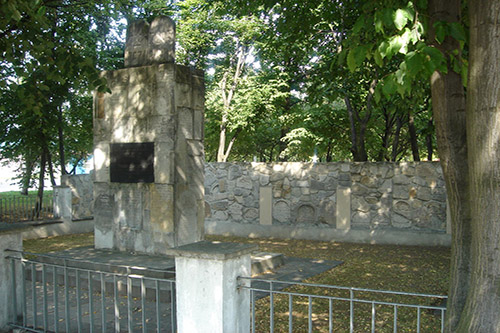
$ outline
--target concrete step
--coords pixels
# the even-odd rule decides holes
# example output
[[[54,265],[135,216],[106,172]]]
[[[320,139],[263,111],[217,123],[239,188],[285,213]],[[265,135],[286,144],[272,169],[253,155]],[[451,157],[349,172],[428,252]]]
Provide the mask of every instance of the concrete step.
[[[161,255],[150,255],[95,249],[92,247],[84,247],[51,254],[47,256],[42,255],[37,257],[36,260],[51,265],[59,265],[89,270],[112,273],[141,275],[147,277],[165,279],[170,279],[174,277],[175,267],[175,261],[173,257]],[[277,253],[271,253],[259,251],[251,254],[252,267],[251,274],[253,276],[268,272],[281,266],[284,264],[284,255]]]
[[[278,253],[258,252],[254,252],[251,257],[252,263],[251,275],[256,276],[268,272],[272,271],[277,268],[284,264],[284,258],[283,254]]]

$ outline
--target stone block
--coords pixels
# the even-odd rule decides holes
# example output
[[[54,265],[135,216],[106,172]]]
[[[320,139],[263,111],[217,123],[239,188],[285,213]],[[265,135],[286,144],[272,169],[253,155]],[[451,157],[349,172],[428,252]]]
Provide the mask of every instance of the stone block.
[[[155,142],[155,149],[154,172],[155,182],[161,184],[174,184],[174,161],[173,142]]]
[[[281,223],[290,223],[291,221],[291,211],[290,206],[288,202],[283,200],[280,200],[275,202],[272,211],[274,221],[275,220]]]
[[[259,210],[255,208],[244,208],[243,211],[243,217],[245,220],[252,221],[257,220],[259,216]]]
[[[259,178],[259,184],[262,186],[267,186],[270,182],[270,176],[268,175],[260,175]]]
[[[179,133],[183,138],[188,139],[193,139],[194,137],[193,128],[193,119],[194,117],[193,110],[189,108],[183,107],[179,107],[177,108],[178,112],[178,129]]]
[[[312,224],[316,222],[316,213],[315,209],[312,205],[308,204],[301,204],[297,209],[296,214],[296,218],[295,222],[297,223],[301,223]]]
[[[259,221],[261,225],[272,225],[272,208],[273,210],[272,203],[272,187],[269,186],[265,187],[260,187],[259,198]]]
[[[150,23],[144,20],[140,20],[131,22],[127,30],[126,44],[125,49],[125,67],[135,67],[168,62],[174,62],[175,56],[175,23],[169,18],[164,16],[162,17],[157,17]]]
[[[203,109],[196,109],[194,110],[193,121],[193,138],[197,140],[203,140],[204,138],[204,114]]]
[[[178,107],[192,108],[193,104],[192,99],[192,90],[190,85],[189,84],[181,83],[177,83],[175,87],[175,105]]]
[[[109,142],[96,142],[94,148],[94,176],[95,182],[110,182],[109,165],[110,165],[109,154],[110,149]]]
[[[347,187],[338,186],[336,193],[336,203],[337,201],[336,210],[336,228],[338,229],[347,230],[351,228],[351,189]]]

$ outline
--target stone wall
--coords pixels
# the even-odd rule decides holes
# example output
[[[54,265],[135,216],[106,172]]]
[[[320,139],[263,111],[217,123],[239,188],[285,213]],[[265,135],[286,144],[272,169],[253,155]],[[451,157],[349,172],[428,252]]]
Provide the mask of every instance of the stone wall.
[[[93,187],[91,174],[82,174],[78,175],[62,175],[61,186],[69,187],[71,190],[71,196],[72,218],[73,220],[77,220],[93,218]]]
[[[446,193],[441,169],[438,162],[399,163],[374,162],[370,163],[293,163],[272,164],[256,163],[207,163],[205,170],[205,185],[206,219],[207,223],[227,222],[243,224],[266,224],[321,228],[326,227],[367,230],[380,229],[407,230],[444,233],[446,229]],[[260,211],[262,205],[270,205],[271,220],[266,222]],[[347,209],[348,225],[338,220],[342,209]],[[271,193],[268,198],[262,197],[267,192]]]

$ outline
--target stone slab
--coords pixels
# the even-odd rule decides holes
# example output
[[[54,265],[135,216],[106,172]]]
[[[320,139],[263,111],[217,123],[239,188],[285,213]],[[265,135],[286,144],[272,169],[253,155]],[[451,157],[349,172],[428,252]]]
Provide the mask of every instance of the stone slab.
[[[218,260],[225,260],[248,254],[258,249],[258,245],[250,244],[234,243],[210,241],[202,241],[188,244],[166,250],[168,255],[188,257],[189,258],[207,259]]]
[[[258,275],[263,273],[272,271],[284,264],[284,258],[283,254],[279,253],[256,252],[252,254],[251,258],[252,264],[252,268],[251,270],[252,276]]]

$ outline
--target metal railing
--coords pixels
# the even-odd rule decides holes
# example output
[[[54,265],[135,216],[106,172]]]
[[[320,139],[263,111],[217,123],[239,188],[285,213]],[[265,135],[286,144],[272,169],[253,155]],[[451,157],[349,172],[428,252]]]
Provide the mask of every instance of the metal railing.
[[[76,260],[50,255],[43,255],[19,251],[5,250],[10,253],[6,256],[11,265],[13,294],[18,296],[12,301],[14,317],[10,326],[36,332],[103,332],[107,331],[122,332],[174,332],[176,328],[175,303],[175,273],[171,271],[119,265],[113,265],[113,271],[90,268],[97,263],[83,260]]]
[[[251,304],[251,332],[278,331],[299,332],[373,332],[377,331],[388,332],[419,332],[423,331],[432,332],[444,331],[444,321],[446,296],[436,295],[368,289],[261,279],[245,277],[240,277],[239,287],[250,290]]]
[[[37,197],[31,196],[16,196],[4,198],[0,198],[0,222],[7,222],[9,223],[27,221],[54,219],[53,208],[53,198],[50,194],[43,198],[41,208],[38,204]]]

